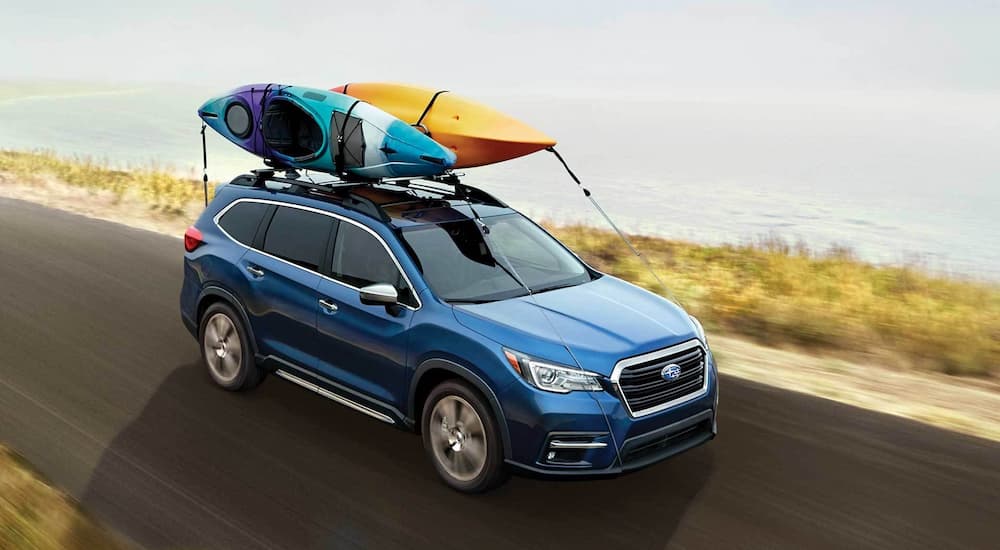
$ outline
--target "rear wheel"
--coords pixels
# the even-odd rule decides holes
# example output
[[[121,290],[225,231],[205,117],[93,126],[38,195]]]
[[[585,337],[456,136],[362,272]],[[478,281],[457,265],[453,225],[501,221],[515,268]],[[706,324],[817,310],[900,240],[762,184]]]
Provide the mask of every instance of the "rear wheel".
[[[199,331],[203,361],[214,382],[229,391],[238,391],[250,389],[259,384],[263,378],[264,371],[255,364],[247,333],[238,314],[228,304],[216,303],[209,307],[202,317]]]
[[[473,493],[486,491],[497,486],[507,479],[503,464],[503,449],[498,426],[488,406],[480,395],[467,385],[454,381],[446,381],[432,390],[425,403],[421,425],[425,449],[437,472],[448,485],[459,491]]]

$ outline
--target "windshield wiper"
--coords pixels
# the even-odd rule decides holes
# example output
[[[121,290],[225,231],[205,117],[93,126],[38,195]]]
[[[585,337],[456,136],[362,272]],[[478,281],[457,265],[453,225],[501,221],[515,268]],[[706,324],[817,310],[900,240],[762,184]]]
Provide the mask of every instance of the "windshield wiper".
[[[518,276],[512,266],[507,265],[507,259],[501,249],[499,258],[494,252],[494,247],[491,246],[490,229],[483,220],[471,202],[467,200],[466,202],[474,217],[474,223],[479,231],[487,250],[492,258],[496,267],[500,268],[520,286],[523,287],[528,295],[532,294],[532,289]]]
[[[479,304],[490,303],[499,301],[527,296],[528,292],[522,292],[524,293],[509,295],[510,296],[505,295],[499,298],[479,298],[457,299],[446,299],[445,301],[450,304]]]
[[[531,289],[517,277],[515,273],[501,262],[494,256],[495,267],[496,266],[500,268],[512,279],[521,286],[530,292],[531,292]]]
[[[466,304],[479,304],[490,303],[498,300],[494,299],[450,299],[446,300],[449,304],[465,305]]]
[[[577,286],[584,283],[582,282],[572,282],[570,283],[563,283],[532,289],[532,293],[536,294],[544,292]]]

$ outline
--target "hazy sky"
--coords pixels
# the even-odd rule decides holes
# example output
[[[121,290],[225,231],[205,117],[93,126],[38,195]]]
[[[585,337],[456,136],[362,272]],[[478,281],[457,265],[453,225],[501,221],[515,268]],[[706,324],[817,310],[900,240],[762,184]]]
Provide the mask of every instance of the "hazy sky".
[[[666,90],[899,90],[993,92],[1000,90],[1000,2],[955,0],[817,0],[749,2],[503,0],[494,2],[395,0],[340,2],[333,0],[298,2],[159,0],[37,0],[5,3],[0,8],[0,79],[66,79],[125,82],[197,82],[215,85],[235,85],[253,81],[281,81],[324,86],[338,81],[379,79],[418,82],[466,90],[579,91],[602,89],[654,95]]]

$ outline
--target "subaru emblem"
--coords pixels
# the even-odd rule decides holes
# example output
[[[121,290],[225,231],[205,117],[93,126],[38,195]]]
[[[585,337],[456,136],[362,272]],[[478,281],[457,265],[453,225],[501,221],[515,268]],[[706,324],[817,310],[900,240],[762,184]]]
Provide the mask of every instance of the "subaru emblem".
[[[681,367],[676,364],[667,364],[661,371],[661,377],[665,380],[669,382],[673,381],[680,377],[681,373]]]

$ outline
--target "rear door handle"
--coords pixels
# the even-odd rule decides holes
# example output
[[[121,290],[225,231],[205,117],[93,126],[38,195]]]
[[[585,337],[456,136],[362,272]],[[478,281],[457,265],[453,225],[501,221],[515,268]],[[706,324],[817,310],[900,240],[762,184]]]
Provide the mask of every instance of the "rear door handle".
[[[251,265],[247,265],[246,269],[250,274],[257,278],[264,277],[264,271],[258,267]]]
[[[326,310],[330,313],[334,313],[338,310],[338,306],[330,300],[326,299],[320,299],[319,304]]]

